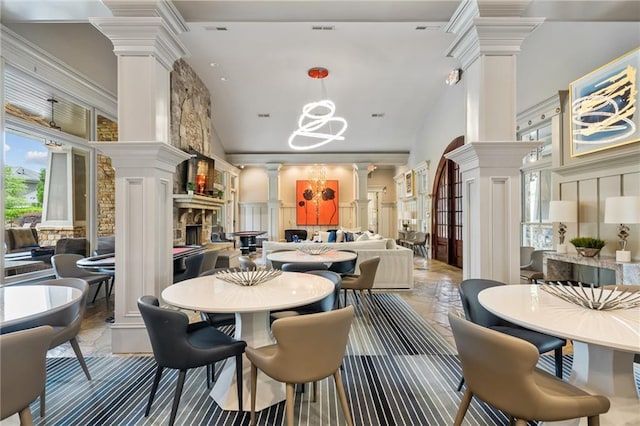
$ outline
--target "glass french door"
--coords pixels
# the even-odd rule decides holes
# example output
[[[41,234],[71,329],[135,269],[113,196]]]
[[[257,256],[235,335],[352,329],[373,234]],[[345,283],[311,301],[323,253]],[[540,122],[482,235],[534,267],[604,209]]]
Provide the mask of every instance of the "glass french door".
[[[444,157],[445,154],[463,145],[464,141],[463,137],[459,137],[448,146],[440,160],[434,182],[434,191],[433,216],[434,220],[433,227],[434,233],[432,242],[433,252],[432,256],[438,260],[457,267],[462,267],[463,239],[462,229],[463,219],[462,184],[461,173],[458,164]]]

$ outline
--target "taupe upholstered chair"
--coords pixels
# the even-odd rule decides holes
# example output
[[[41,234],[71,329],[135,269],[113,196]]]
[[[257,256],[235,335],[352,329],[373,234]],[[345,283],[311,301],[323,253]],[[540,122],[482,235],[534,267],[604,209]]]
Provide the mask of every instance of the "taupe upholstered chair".
[[[375,307],[375,303],[371,289],[374,283],[375,277],[380,260],[380,256],[376,256],[361,262],[359,266],[360,271],[360,275],[351,275],[347,274],[342,277],[342,282],[341,286],[344,291],[344,305],[347,306],[347,292],[350,288],[357,299],[356,289],[360,294],[363,308],[370,324],[371,322],[371,317],[364,292],[365,290],[368,292],[372,306]]]
[[[242,255],[238,257],[241,269],[247,271],[253,271],[257,269],[257,265],[256,264],[250,257],[245,255]]]
[[[76,265],[77,261],[84,258],[85,256],[73,253],[63,253],[52,256],[51,261],[57,278],[79,278],[87,282],[89,285],[98,284],[98,288],[97,288],[91,303],[95,302],[97,295],[104,284],[107,309],[110,308],[109,296],[110,292],[108,287],[111,279],[111,275],[104,273],[98,273],[89,271],[81,268]]]
[[[294,426],[294,384],[314,382],[313,396],[315,401],[317,393],[317,381],[333,375],[347,424],[351,426],[352,421],[340,373],[340,369],[344,356],[350,328],[354,315],[353,306],[327,312],[277,319],[272,326],[272,332],[277,344],[258,348],[246,347],[246,354],[251,363],[251,425],[255,425],[255,406],[258,369],[277,381],[286,383],[286,413],[288,426]]]
[[[603,396],[590,394],[535,367],[539,357],[537,348],[524,340],[477,325],[450,311],[449,318],[467,386],[461,401],[454,425],[461,425],[473,395],[510,416],[510,424],[516,419],[515,425],[525,426],[529,420],[546,421],[558,421],[584,417],[588,417],[588,425],[593,426],[599,425],[599,415],[608,411],[610,406],[609,400]]]
[[[549,250],[533,250],[531,253],[531,260],[529,264],[524,268],[521,267],[520,274],[521,278],[527,280],[532,283],[535,283],[539,279],[544,279],[543,268],[543,253]]]
[[[0,335],[1,362],[0,367],[0,421],[19,412],[20,425],[33,425],[32,415],[29,406],[43,391],[46,379],[46,356],[53,334],[53,329],[48,325]]]

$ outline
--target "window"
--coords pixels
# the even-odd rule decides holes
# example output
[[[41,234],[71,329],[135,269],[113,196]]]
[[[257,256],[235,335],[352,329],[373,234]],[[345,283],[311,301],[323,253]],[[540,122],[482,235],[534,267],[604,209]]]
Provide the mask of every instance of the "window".
[[[548,168],[540,170],[526,171],[522,173],[522,246],[532,246],[538,249],[548,249],[552,248],[553,240],[553,234],[552,223],[549,222],[549,202],[551,198],[551,172]]]

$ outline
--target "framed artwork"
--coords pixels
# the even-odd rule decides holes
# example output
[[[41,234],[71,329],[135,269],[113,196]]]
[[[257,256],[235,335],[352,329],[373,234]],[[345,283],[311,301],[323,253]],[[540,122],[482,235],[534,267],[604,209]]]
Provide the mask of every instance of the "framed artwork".
[[[574,157],[640,141],[640,120],[638,116],[638,70],[640,66],[640,49],[635,49],[577,80],[570,84],[570,93],[571,107],[570,111],[571,123],[570,131],[571,137],[571,156]]]
[[[324,180],[320,181],[310,180],[296,180],[296,219],[297,225],[305,225],[309,226],[318,225],[338,225],[339,221],[339,210],[338,212],[339,201],[338,180]]]
[[[405,181],[405,197],[409,197],[413,196],[414,190],[414,175],[412,170],[405,172],[405,177],[404,175]]]

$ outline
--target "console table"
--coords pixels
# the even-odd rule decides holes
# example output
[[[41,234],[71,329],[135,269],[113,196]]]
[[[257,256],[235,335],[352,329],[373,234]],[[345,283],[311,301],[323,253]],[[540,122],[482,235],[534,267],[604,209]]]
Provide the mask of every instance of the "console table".
[[[560,254],[553,252],[545,252],[543,255],[543,272],[546,280],[566,280],[572,278],[574,265],[585,265],[598,268],[610,269],[615,271],[615,284],[620,285],[640,285],[640,262],[616,262],[614,256],[606,256],[584,257],[577,254]]]

